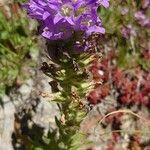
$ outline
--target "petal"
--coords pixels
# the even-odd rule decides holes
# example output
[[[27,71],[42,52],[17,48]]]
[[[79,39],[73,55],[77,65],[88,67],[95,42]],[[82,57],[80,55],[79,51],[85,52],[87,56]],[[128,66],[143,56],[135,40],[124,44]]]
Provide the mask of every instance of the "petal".
[[[99,0],[98,3],[104,7],[107,8],[109,7],[109,1],[107,0]]]
[[[66,17],[66,21],[71,25],[75,25],[75,24],[72,18],[71,17],[68,17],[67,19]]]
[[[50,13],[46,12],[44,12],[43,16],[43,20],[46,20],[50,15]]]
[[[59,5],[58,3],[58,5],[56,4],[48,3],[48,7],[53,10],[58,11]]]
[[[104,34],[105,33],[105,29],[102,27],[100,27],[95,25],[90,27],[89,27],[87,31],[86,32],[86,33],[88,36],[92,34],[93,33],[100,33]]]
[[[54,24],[56,24],[61,20],[63,19],[62,15],[61,15],[58,13],[57,13],[54,18]]]
[[[46,27],[43,31],[42,36],[48,39],[51,39],[52,36],[52,32],[51,32],[47,30],[46,31]]]

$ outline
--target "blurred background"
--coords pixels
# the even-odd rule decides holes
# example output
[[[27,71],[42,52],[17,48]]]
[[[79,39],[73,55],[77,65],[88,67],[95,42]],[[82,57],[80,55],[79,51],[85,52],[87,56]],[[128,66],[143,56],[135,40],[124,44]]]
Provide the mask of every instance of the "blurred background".
[[[93,141],[94,143],[91,148],[99,150],[150,150],[150,123],[148,124],[128,114],[124,115],[120,114],[115,116],[108,117],[103,126],[98,126],[96,131],[91,130],[96,127],[92,126],[91,129],[86,129],[86,123],[94,117],[98,113],[104,115],[112,111],[120,109],[129,109],[133,111],[149,122],[150,118],[150,8],[150,0],[110,0],[110,8],[106,10],[103,8],[99,9],[99,13],[107,33],[97,42],[97,46],[101,51],[103,55],[101,64],[94,63],[91,71],[95,77],[103,80],[103,84],[90,93],[87,99],[90,104],[95,106],[89,116],[90,119],[85,121],[85,128],[89,135],[89,139]],[[50,128],[56,128],[54,117],[55,115],[59,116],[58,109],[55,103],[50,104],[46,99],[41,92],[46,94],[51,92],[50,81],[44,76],[40,70],[41,61],[47,61],[45,53],[45,41],[38,34],[38,24],[27,16],[26,12],[22,9],[21,4],[26,0],[0,0],[0,150],[29,150],[32,144],[37,146],[46,144],[42,137]],[[92,69],[96,66],[99,66],[98,70]],[[95,93],[99,93],[98,97],[93,96]],[[97,76],[97,71],[101,71],[101,74]],[[112,132],[117,130],[119,132]]]

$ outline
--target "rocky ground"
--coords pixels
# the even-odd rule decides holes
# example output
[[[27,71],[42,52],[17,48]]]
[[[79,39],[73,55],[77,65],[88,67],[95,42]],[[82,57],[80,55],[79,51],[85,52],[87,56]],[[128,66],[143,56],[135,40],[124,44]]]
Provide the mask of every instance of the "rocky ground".
[[[24,69],[30,74],[30,78],[29,78],[22,83],[18,88],[13,88],[10,93],[9,95],[4,95],[2,98],[3,104],[0,109],[0,150],[12,150],[15,148],[19,147],[21,145],[15,145],[15,143],[19,143],[14,141],[14,137],[17,138],[16,136],[20,136],[22,132],[25,132],[22,130],[30,130],[28,129],[33,127],[31,126],[34,124],[40,128],[44,128],[44,132],[46,132],[49,128],[50,127],[54,128],[55,126],[55,122],[54,118],[59,115],[57,106],[54,102],[49,103],[50,97],[49,95],[47,98],[47,93],[51,93],[51,88],[48,82],[50,81],[42,72],[40,69],[40,64],[39,64],[36,69],[29,67]],[[37,56],[33,56],[38,62],[42,61],[43,57],[39,59],[37,54]]]

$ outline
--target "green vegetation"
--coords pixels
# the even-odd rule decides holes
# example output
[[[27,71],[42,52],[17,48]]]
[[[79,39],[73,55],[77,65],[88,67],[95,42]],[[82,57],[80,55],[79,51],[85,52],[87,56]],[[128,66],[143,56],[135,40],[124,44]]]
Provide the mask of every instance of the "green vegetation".
[[[35,23],[25,16],[25,14],[20,8],[18,4],[17,3],[15,4],[11,4],[15,7],[15,12],[12,13],[12,16],[6,16],[8,15],[1,12],[0,13],[0,94],[4,94],[7,88],[13,86],[13,83],[14,85],[16,79],[20,77],[22,78],[24,73],[20,72],[23,66],[31,64],[31,61],[29,57],[31,51],[35,50],[36,49],[37,51],[37,46],[35,43],[36,38],[33,34],[33,32],[35,28]],[[10,8],[10,12],[14,10]]]

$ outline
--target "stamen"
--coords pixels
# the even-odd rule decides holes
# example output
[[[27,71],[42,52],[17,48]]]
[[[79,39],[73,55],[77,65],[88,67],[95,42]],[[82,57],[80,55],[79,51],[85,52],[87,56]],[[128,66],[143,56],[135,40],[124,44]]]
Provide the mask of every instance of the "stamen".
[[[73,11],[74,10],[70,7],[66,5],[65,5],[63,6],[62,6],[61,10],[61,14],[64,16],[71,16],[71,15]]]
[[[86,12],[90,11],[90,9],[89,8],[85,6],[81,6],[80,9],[79,7],[77,11],[76,9],[75,15],[78,16]]]
[[[83,19],[81,22],[81,24],[87,26],[91,26],[93,22],[91,19]]]

